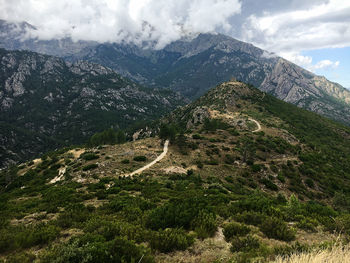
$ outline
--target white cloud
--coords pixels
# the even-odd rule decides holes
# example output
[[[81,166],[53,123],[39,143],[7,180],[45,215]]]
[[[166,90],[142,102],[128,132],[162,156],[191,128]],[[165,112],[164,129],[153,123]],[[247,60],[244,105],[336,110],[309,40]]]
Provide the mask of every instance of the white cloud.
[[[323,60],[321,61],[320,61],[315,65],[314,66],[315,69],[334,69],[338,67],[340,63],[339,61],[333,62],[329,60]]]
[[[313,59],[309,56],[305,56],[301,55],[297,52],[282,52],[281,55],[284,58],[308,70],[314,72],[321,69],[326,70],[335,69],[339,66],[340,62],[338,61],[332,61],[327,59],[325,60],[318,61],[317,63],[313,63]]]
[[[164,1],[156,0],[52,0],[0,0],[0,18],[6,20],[14,22],[26,21],[39,29],[31,34],[41,39],[62,38],[69,36],[76,40],[92,40],[102,42],[109,42],[132,41],[138,43],[146,40],[156,41],[159,48],[170,42],[179,39],[185,32],[209,32],[217,30],[226,31],[230,30],[231,26],[228,22],[229,18],[241,11],[241,3],[237,0],[170,0]]]
[[[326,60],[313,64],[311,57],[301,55],[302,51],[327,48],[340,48],[350,46],[350,1],[346,0],[330,0],[323,3],[314,3],[314,6],[303,7],[303,9],[285,10],[280,10],[276,13],[264,12],[259,15],[251,14],[243,24],[240,38],[246,41],[254,44],[264,49],[274,52],[291,61],[310,70],[325,68],[332,69],[336,68],[340,63]]]

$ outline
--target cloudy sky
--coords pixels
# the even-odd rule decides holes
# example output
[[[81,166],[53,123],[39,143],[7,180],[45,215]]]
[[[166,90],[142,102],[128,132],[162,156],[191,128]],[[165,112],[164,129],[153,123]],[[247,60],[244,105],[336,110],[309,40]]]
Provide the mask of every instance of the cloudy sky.
[[[344,0],[190,0],[41,0],[0,0],[0,19],[12,21],[26,21],[38,28],[35,34],[42,39],[59,38],[70,36],[75,40],[91,40],[117,42],[123,40],[132,41],[138,43],[145,40],[156,40],[159,48],[189,32],[208,32],[217,31],[250,43],[279,55],[318,74],[325,75],[328,79],[338,82],[344,86],[350,88],[350,0]]]

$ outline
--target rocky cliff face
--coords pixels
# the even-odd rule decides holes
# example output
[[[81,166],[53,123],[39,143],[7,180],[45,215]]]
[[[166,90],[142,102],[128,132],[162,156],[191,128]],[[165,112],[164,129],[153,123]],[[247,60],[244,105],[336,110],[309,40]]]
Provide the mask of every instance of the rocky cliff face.
[[[329,81],[323,77],[317,76],[283,59],[279,59],[273,70],[267,75],[260,87],[261,90],[270,93],[276,97],[301,107],[315,112],[330,118],[335,119],[344,123],[350,124],[350,92],[338,84]]]
[[[38,148],[45,151],[58,145],[82,143],[95,132],[111,127],[120,128],[125,128],[140,121],[156,118],[185,102],[182,97],[170,91],[145,89],[123,78],[110,69],[99,65],[81,61],[73,63],[69,63],[59,58],[23,51],[10,51],[0,50],[0,122],[2,149],[0,153],[0,166],[13,160],[17,160],[28,157],[28,154],[38,154]],[[28,142],[23,147],[15,142],[17,137],[27,139],[40,145],[42,143],[41,147],[35,147]],[[56,141],[51,145],[47,146],[46,141]]]

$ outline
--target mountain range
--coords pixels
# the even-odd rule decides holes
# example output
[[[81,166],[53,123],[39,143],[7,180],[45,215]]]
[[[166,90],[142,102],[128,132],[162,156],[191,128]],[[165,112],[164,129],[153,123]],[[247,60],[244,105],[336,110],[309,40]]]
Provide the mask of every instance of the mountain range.
[[[211,88],[224,81],[234,78],[253,85],[261,90],[269,93],[278,98],[304,108],[349,125],[350,121],[350,91],[338,84],[316,75],[276,55],[258,48],[252,45],[221,34],[195,34],[171,43],[162,49],[156,50],[147,46],[141,47],[126,43],[101,43],[81,41],[75,42],[68,38],[60,40],[51,40],[47,41],[29,38],[25,38],[26,29],[36,30],[34,26],[24,23],[16,25],[2,21],[0,27],[2,38],[0,46],[7,49],[23,49],[61,57],[72,62],[82,60],[96,63],[111,68],[123,76],[148,87],[167,88],[179,92],[187,98],[194,99],[202,95]]]

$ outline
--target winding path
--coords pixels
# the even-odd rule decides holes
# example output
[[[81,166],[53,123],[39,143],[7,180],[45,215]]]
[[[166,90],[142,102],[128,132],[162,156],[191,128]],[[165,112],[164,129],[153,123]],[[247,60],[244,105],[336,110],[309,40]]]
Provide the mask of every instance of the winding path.
[[[133,175],[142,173],[145,170],[149,168],[161,160],[165,157],[168,151],[169,140],[166,140],[164,144],[163,152],[154,160],[150,163],[129,174],[125,176],[133,176]]]
[[[251,132],[257,132],[261,130],[261,126],[259,122],[254,119],[250,118],[248,119],[253,122],[257,125],[258,128],[255,130]]]

